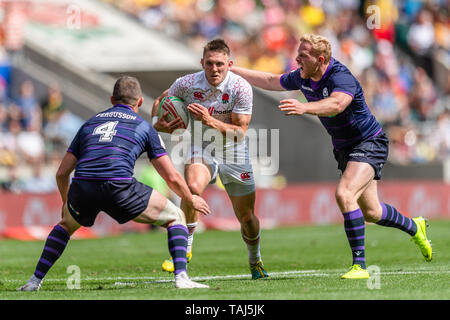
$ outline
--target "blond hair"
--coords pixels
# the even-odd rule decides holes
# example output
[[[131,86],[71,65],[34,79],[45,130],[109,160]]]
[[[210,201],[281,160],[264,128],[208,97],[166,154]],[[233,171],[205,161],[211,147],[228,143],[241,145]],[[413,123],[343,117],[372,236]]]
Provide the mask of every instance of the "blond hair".
[[[327,63],[331,60],[332,51],[331,50],[331,45],[327,38],[319,35],[311,34],[305,34],[300,38],[300,42],[307,42],[311,44],[312,46],[312,52],[315,57],[319,57],[321,54],[324,58],[324,62]]]

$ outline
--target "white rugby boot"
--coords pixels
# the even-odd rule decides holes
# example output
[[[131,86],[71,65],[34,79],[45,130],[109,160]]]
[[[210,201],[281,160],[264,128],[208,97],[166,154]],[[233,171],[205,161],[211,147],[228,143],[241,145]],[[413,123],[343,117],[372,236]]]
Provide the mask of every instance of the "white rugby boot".
[[[19,291],[38,291],[40,288],[43,280],[38,278],[33,274],[26,284],[16,290]]]
[[[189,278],[186,272],[181,272],[175,276],[175,287],[178,288],[209,288],[209,286],[195,282],[190,279]]]

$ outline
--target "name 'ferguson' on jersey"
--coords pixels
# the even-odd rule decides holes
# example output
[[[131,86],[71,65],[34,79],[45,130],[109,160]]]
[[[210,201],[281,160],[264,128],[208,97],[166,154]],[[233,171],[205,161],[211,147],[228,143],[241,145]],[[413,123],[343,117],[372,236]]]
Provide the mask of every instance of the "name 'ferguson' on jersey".
[[[91,118],[80,127],[67,152],[71,152],[78,160],[75,170],[74,179],[97,180],[117,180],[132,179],[133,175],[134,167],[136,161],[142,153],[146,152],[150,160],[167,154],[161,139],[156,130],[145,120],[132,110],[132,108],[126,105],[117,104],[105,111],[99,113]]]

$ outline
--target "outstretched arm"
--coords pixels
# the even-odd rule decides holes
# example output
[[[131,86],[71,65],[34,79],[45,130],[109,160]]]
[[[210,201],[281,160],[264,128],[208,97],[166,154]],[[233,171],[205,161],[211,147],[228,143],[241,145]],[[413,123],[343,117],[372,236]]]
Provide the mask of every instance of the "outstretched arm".
[[[175,169],[171,160],[166,154],[162,156],[157,158],[152,159],[151,162],[156,170],[167,183],[171,190],[172,190],[186,202],[188,206],[200,212],[205,215],[210,213],[209,207],[203,198],[192,194],[184,179],[180,173]]]
[[[330,97],[320,100],[306,103],[302,103],[295,99],[286,99],[280,101],[279,109],[285,112],[285,115],[299,115],[308,114],[320,116],[333,116],[342,112],[351,102],[353,98],[348,94],[341,92],[333,92]]]
[[[267,72],[260,71],[247,69],[242,67],[232,66],[231,71],[236,74],[242,77],[246,80],[252,85],[258,87],[262,89],[276,91],[282,91],[286,90],[280,83],[280,79],[283,74],[275,74]]]

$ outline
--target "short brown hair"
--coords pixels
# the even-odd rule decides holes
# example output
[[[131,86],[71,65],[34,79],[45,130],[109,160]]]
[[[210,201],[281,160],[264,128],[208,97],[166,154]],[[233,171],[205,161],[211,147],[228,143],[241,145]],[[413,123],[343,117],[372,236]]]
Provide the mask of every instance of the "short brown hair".
[[[230,56],[230,49],[226,42],[222,39],[218,38],[220,39],[215,39],[209,42],[204,46],[203,53],[203,57],[205,56],[206,52],[211,51],[222,52],[229,56]]]
[[[312,52],[315,57],[317,57],[321,55],[324,57],[324,62],[327,63],[330,61],[332,53],[330,42],[329,43],[328,39],[322,36],[313,34],[306,34],[301,37],[300,42],[307,42],[311,44],[312,46]]]
[[[137,103],[142,94],[141,88],[139,82],[136,78],[129,76],[120,76],[116,82],[114,86],[113,94],[113,98],[115,103],[120,103],[133,106]]]

